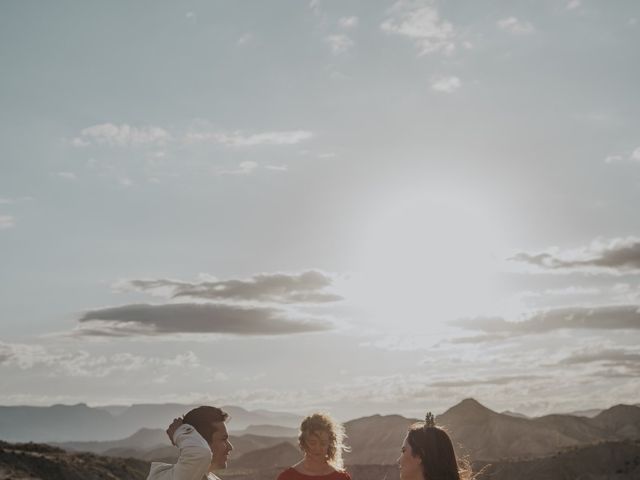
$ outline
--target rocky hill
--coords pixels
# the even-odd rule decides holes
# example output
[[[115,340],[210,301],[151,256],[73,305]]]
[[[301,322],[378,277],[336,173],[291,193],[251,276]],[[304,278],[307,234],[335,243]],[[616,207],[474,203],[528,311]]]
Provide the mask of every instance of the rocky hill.
[[[268,448],[252,451],[244,454],[232,462],[234,468],[248,468],[262,470],[280,467],[285,468],[298,462],[302,457],[300,450],[288,442],[283,442]]]
[[[473,460],[497,461],[503,459],[525,459],[546,456],[567,448],[589,445],[605,441],[615,441],[640,438],[640,409],[636,406],[615,406],[592,418],[569,415],[551,415],[535,418],[520,417],[492,411],[473,399],[466,399],[436,418],[437,424],[444,427],[450,434],[459,455],[467,456]],[[386,416],[375,415],[347,422],[345,426],[352,452],[344,456],[346,464],[390,464],[396,461],[402,441],[409,425],[417,420],[394,415]]]
[[[549,455],[557,451],[571,447],[588,445],[600,442],[640,438],[640,409],[636,406],[619,405],[603,411],[594,418],[582,417],[570,415],[551,415],[535,418],[519,418],[494,412],[472,399],[466,399],[437,418],[437,423],[447,428],[456,444],[461,446],[460,451],[469,455],[473,460],[497,460],[505,458],[531,458]]]
[[[148,461],[156,461],[168,463],[174,463],[178,456],[178,449],[170,444],[165,431],[158,429],[141,429],[133,435],[124,439],[116,441],[92,442],[72,442],[54,443],[53,445],[72,452],[87,452],[116,457],[130,457]],[[233,446],[232,459],[237,459],[250,452],[258,452],[286,442],[297,453],[297,439],[293,438],[246,434],[241,436],[231,435],[230,440]]]
[[[345,464],[353,465],[358,464],[362,465],[369,464],[393,464],[397,460],[403,440],[409,426],[418,420],[410,419],[397,415],[391,415],[385,416],[375,415],[350,421],[344,424],[347,435],[347,443],[351,448],[351,452],[344,454]]]
[[[542,458],[496,462],[474,462],[474,472],[479,473],[476,480],[638,480],[640,476],[640,441],[625,440],[617,442],[603,442],[596,445],[568,449]],[[86,453],[68,453],[59,448],[41,444],[11,444],[0,441],[0,480],[144,480],[149,470],[149,462],[128,458],[116,458]],[[284,443],[262,451],[265,455],[252,452],[240,458],[232,468],[219,473],[223,480],[273,480],[285,466],[272,466],[279,463],[292,464],[294,452],[297,460],[299,454],[288,444]],[[399,473],[396,465],[348,465],[347,469],[354,480],[399,480]],[[270,462],[268,453],[276,460]],[[292,455],[291,459],[285,456]]]
[[[437,423],[447,429],[461,454],[470,456],[474,460],[496,460],[504,458],[538,457],[550,454],[563,448],[591,443],[608,438],[602,429],[589,425],[587,418],[560,415],[546,418],[536,419],[521,418],[497,413],[485,407],[473,399],[466,399],[436,418]]]
[[[640,441],[626,441],[617,442],[606,442],[590,446],[570,449],[547,457],[531,460],[514,461],[493,463],[486,468],[477,480],[575,480],[635,480],[640,479]],[[479,471],[483,465],[476,462],[474,471]]]
[[[149,463],[134,459],[127,459],[104,457],[88,453],[70,454],[61,449],[42,444],[11,444],[4,442],[0,442],[0,480],[145,480],[149,470]]]

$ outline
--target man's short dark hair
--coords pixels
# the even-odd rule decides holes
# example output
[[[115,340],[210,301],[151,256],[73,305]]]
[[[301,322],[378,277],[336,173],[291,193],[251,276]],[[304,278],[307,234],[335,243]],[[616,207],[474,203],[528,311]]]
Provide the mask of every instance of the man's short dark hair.
[[[190,411],[184,416],[183,423],[192,425],[196,430],[206,441],[210,443],[216,430],[213,423],[224,422],[228,419],[229,415],[219,408],[210,406],[200,406]]]

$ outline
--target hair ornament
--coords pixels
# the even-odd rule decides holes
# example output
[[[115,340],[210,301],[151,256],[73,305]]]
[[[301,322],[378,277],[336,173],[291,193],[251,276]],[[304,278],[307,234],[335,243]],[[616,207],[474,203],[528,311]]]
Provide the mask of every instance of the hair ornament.
[[[425,421],[424,428],[432,428],[436,426],[435,422],[435,418],[433,414],[431,412],[427,412],[427,413],[425,417]]]

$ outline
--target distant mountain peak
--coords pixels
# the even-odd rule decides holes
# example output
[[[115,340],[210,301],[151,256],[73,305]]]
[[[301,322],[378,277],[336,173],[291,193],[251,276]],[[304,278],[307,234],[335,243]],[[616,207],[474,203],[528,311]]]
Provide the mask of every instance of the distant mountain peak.
[[[462,417],[485,417],[491,415],[500,415],[486,407],[473,398],[466,398],[446,411],[443,415],[448,417],[452,414]]]

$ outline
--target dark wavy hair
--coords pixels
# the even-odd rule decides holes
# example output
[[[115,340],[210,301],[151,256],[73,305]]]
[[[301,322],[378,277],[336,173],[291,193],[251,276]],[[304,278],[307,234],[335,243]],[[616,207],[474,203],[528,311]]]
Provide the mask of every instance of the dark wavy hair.
[[[212,437],[216,430],[213,423],[224,422],[229,418],[228,414],[219,408],[210,406],[200,406],[188,412],[183,419],[183,423],[186,424],[192,425],[199,434],[210,444]]]
[[[410,426],[407,436],[407,441],[412,451],[413,455],[420,457],[423,470],[424,478],[428,480],[465,480],[473,478],[471,471],[465,461],[461,467],[458,463],[451,439],[445,430],[436,426],[427,426],[423,421]]]

